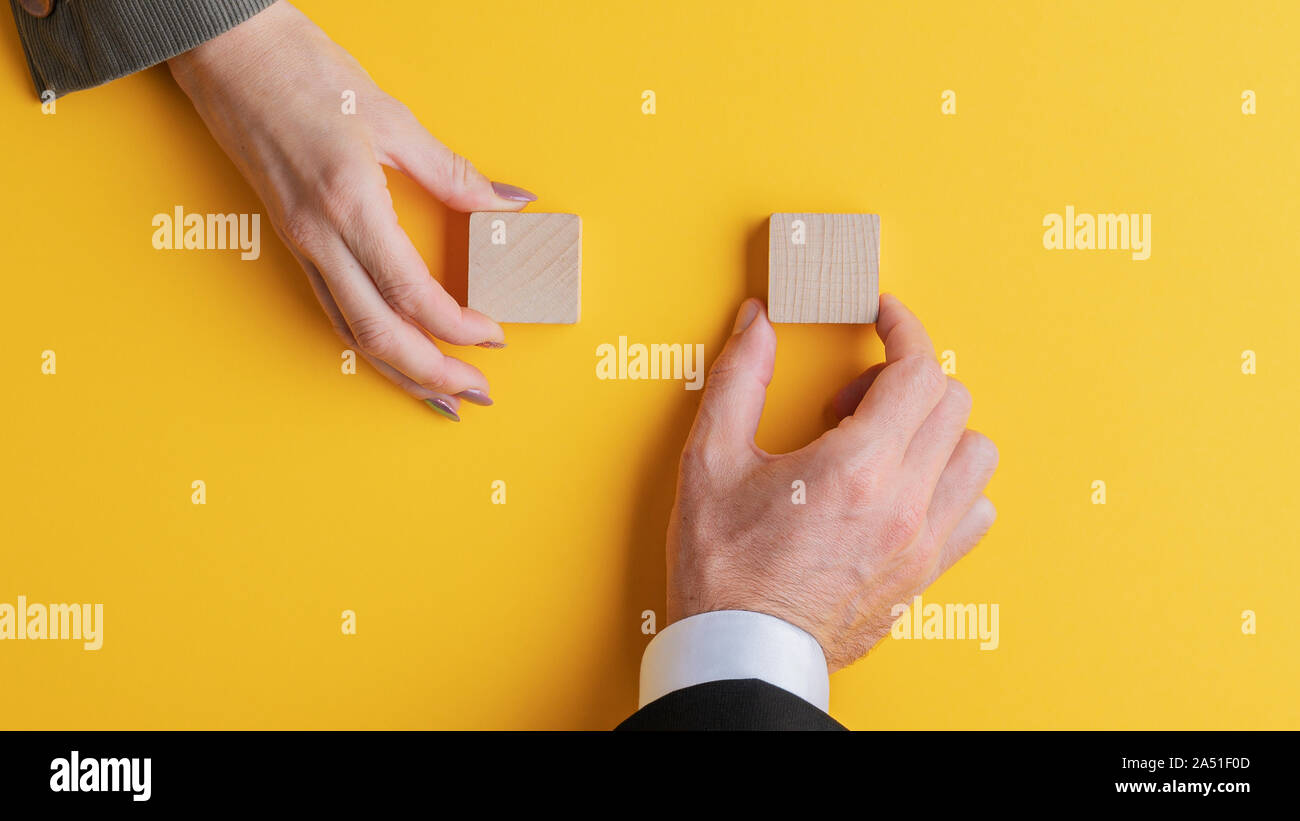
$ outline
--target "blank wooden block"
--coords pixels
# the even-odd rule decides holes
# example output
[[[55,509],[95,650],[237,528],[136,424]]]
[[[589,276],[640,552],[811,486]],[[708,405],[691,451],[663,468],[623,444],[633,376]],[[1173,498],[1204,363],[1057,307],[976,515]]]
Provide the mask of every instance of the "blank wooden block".
[[[768,308],[770,321],[789,323],[875,323],[877,318],[878,303],[879,216],[874,214],[775,213],[770,218]]]
[[[500,322],[577,324],[580,314],[581,258],[581,220],[579,215],[556,213],[476,212],[470,216],[468,291],[468,305]]]

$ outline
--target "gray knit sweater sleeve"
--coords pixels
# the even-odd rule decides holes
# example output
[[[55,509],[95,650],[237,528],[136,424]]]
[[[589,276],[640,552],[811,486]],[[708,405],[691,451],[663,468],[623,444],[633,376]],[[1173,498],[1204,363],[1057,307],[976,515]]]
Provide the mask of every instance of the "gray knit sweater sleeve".
[[[51,90],[56,96],[99,85],[165,61],[227,31],[272,4],[275,0],[54,0],[52,13],[42,19],[26,11],[18,0],[9,0],[38,95]]]

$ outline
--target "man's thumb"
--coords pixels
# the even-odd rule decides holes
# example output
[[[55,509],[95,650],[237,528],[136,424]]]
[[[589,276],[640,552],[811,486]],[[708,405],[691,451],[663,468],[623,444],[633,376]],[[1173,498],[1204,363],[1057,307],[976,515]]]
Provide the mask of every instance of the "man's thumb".
[[[751,298],[742,303],[730,337],[711,368],[692,435],[693,444],[711,449],[719,448],[736,455],[754,453],[754,440],[764,405],[767,387],[773,374],[776,345],[775,333],[766,316],[763,304],[759,300]]]

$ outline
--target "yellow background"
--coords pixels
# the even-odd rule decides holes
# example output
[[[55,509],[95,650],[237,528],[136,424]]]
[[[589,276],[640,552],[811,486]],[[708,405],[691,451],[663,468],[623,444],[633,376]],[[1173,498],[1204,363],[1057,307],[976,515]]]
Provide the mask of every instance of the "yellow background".
[[[882,215],[881,284],[917,310],[976,397],[972,424],[998,442],[1003,460],[990,490],[1001,517],[987,540],[926,594],[927,601],[999,603],[1001,649],[981,653],[973,641],[885,641],[864,661],[832,678],[832,714],[853,728],[1300,728],[1296,511],[1300,350],[1297,210],[1300,13],[1292,3],[1019,3],[999,11],[963,3],[441,3],[301,3],[381,84],[490,176],[537,191],[535,210],[580,212],[584,220],[583,320],[576,326],[507,326],[508,349],[464,354],[488,373],[497,405],[450,425],[362,364],[356,376],[340,374],[341,348],[296,264],[264,222],[262,259],[241,263],[233,251],[155,252],[150,221],[155,212],[265,212],[162,68],[60,99],[55,116],[41,115],[11,22],[0,23],[5,318],[0,324],[3,451],[0,601],[103,602],[106,644],[96,654],[71,641],[0,643],[0,726],[31,728],[607,728],[634,708],[643,609],[663,610],[663,539],[679,450],[700,397],[677,382],[597,381],[595,347],[604,342],[703,342],[712,361],[744,296],[765,294],[765,217],[772,211],[867,211]],[[881,354],[870,327],[780,326],[777,370],[759,439],[770,450],[791,450],[819,434],[828,396]],[[1070,203],[1080,211],[1152,213],[1152,256],[1043,250],[1041,219]],[[402,221],[441,278],[465,225],[397,173],[389,175]],[[340,633],[342,610],[358,612],[358,636]],[[957,92],[958,115],[940,115],[942,90]],[[1258,375],[1241,374],[1242,350],[1258,351]],[[1241,114],[1242,89],[1258,93],[1258,115]],[[39,373],[44,349],[57,351],[58,375]],[[207,481],[207,505],[190,504],[192,480]],[[1244,609],[1258,612],[1258,636],[1241,634]],[[1093,480],[1108,482],[1108,504],[1090,504]],[[489,503],[494,479],[507,481],[508,504]],[[641,114],[642,90],[657,92],[657,115]]]

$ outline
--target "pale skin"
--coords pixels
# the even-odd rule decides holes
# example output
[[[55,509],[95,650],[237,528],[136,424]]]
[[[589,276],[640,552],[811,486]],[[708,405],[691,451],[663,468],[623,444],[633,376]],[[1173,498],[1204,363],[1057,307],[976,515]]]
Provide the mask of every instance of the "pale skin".
[[[667,539],[669,621],[712,610],[739,609],[767,613],[793,623],[818,639],[832,672],[862,657],[890,630],[892,606],[908,601],[975,546],[992,524],[996,513],[984,490],[997,463],[997,450],[987,438],[965,428],[972,402],[968,390],[941,372],[922,324],[895,298],[884,296],[877,326],[887,359],[844,387],[832,402],[839,424],[794,454],[769,455],[753,442],[775,356],[775,334],[758,300],[743,304],[734,333],[715,363],[682,459],[678,492]],[[382,167],[401,170],[447,206],[460,211],[518,210],[534,197],[521,189],[492,182],[426,131],[409,109],[379,89],[354,59],[284,0],[169,63],[172,73],[227,154],[262,198],[273,226],[304,269],[318,299],[339,335],[401,389],[456,420],[462,400],[489,405],[487,378],[476,368],[444,352],[435,344],[501,346],[504,332],[491,318],[459,305],[439,286],[397,220]],[[341,112],[343,91],[356,92],[356,114]],[[794,481],[806,486],[806,505],[791,503]]]
[[[997,464],[997,450],[988,438],[967,428],[972,396],[960,382],[943,374],[924,326],[897,298],[883,295],[876,330],[885,347],[885,359],[844,387],[830,402],[839,424],[799,451],[777,455],[760,450],[754,440],[774,366],[776,336],[758,299],[742,304],[733,332],[714,364],[681,460],[678,489],[667,538],[668,621],[716,610],[750,610],[782,618],[811,634],[820,643],[832,672],[860,659],[891,630],[891,609],[927,587],[978,543],[995,521],[995,508],[984,492]],[[794,481],[804,482],[806,504],[792,503]]]
[[[450,418],[458,418],[461,400],[490,405],[488,380],[479,369],[442,351],[436,343],[501,347],[505,335],[493,319],[460,305],[437,283],[398,221],[382,167],[402,171],[447,206],[460,211],[519,210],[535,197],[524,190],[490,181],[469,162],[430,135],[407,107],[378,88],[357,62],[296,8],[281,0],[235,28],[169,61],[170,69],[215,138],[262,199],[271,223],[303,268],[320,303],[339,335],[396,385]],[[343,113],[343,92],[355,92],[355,114]]]

